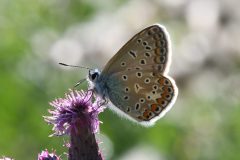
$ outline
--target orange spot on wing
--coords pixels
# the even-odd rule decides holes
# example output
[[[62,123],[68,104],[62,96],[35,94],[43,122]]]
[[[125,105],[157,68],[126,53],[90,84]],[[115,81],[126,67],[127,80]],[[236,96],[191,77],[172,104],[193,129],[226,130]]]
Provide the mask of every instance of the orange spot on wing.
[[[151,107],[151,111],[155,111],[157,107],[157,104],[152,104]]]
[[[148,115],[148,111],[145,111],[143,114],[144,117],[147,117]]]
[[[170,93],[170,95],[173,91],[173,88],[170,86],[165,86],[163,87],[164,93],[168,93],[166,94]]]
[[[143,113],[143,117],[146,117],[144,118],[149,119],[149,115],[150,111],[148,110],[147,110]]]
[[[164,78],[159,78],[157,82],[161,85],[164,85]]]
[[[169,101],[170,100],[171,100],[170,94],[169,93],[165,91],[165,92],[161,94],[162,98],[163,98]],[[168,96],[169,96],[169,97],[168,98]]]
[[[163,98],[157,98],[156,100],[158,104],[162,104],[163,100],[164,102]]]

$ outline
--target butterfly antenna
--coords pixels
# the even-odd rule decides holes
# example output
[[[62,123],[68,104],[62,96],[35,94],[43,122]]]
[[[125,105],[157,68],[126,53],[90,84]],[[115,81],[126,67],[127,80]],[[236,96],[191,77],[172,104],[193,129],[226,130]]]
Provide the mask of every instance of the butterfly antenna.
[[[92,70],[92,68],[87,67],[83,66],[71,65],[63,63],[58,63],[61,65],[71,67],[84,68],[85,69]]]
[[[86,78],[80,80],[74,85],[74,89],[75,88],[85,81],[86,81]]]

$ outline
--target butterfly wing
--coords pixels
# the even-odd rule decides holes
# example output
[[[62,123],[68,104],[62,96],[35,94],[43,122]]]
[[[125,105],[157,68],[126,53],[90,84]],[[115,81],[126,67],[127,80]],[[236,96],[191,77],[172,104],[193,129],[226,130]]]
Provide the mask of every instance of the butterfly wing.
[[[115,74],[111,75],[106,83],[108,89],[108,94],[110,101],[117,107],[110,107],[113,109],[119,111],[120,114],[123,113],[122,115],[129,115],[131,119],[148,125],[162,117],[166,112],[170,110],[177,97],[178,91],[174,81],[169,77],[158,74],[155,75],[153,71],[140,70],[134,69],[136,70],[119,72]]]
[[[129,115],[130,118],[143,124],[151,124],[148,122],[153,122],[161,117],[170,109],[176,98],[178,92],[174,80],[167,76],[167,74],[171,59],[171,50],[169,37],[168,33],[163,26],[157,25],[153,25],[147,28],[146,28],[137,34],[121,48],[118,52],[108,63],[102,72],[99,78],[99,83],[110,100],[116,107],[111,107],[123,115]]]
[[[149,68],[155,67],[158,73],[166,74],[168,72],[168,68],[170,64],[171,56],[171,50],[169,37],[168,33],[164,27],[158,24],[150,26],[144,29],[138,33],[123,46],[110,60],[107,64],[101,74],[108,74],[108,75],[128,69],[134,68],[138,65],[140,67],[147,64]]]

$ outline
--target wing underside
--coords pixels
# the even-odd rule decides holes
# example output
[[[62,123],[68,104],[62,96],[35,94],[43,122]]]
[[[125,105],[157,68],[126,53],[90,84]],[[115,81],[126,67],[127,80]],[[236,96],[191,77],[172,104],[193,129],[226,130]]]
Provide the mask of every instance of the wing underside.
[[[108,91],[110,101],[119,109],[126,115],[128,115],[133,119],[139,122],[149,122],[154,121],[158,119],[164,115],[172,106],[175,101],[178,91],[174,81],[169,77],[164,76],[159,74],[160,75],[153,75],[152,76],[153,72],[146,72],[143,70],[137,70],[129,75],[129,72],[122,72],[115,75],[111,76],[108,85],[112,89]],[[142,73],[141,77],[137,77],[139,73]],[[127,76],[127,80],[124,80],[124,76]],[[113,81],[116,83],[111,83]],[[122,78],[122,80],[119,79]]]

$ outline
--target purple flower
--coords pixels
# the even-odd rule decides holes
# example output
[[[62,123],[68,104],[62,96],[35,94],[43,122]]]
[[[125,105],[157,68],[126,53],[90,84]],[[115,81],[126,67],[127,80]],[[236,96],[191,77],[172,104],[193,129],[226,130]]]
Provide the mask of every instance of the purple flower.
[[[65,98],[58,98],[49,104],[55,108],[48,111],[53,115],[44,117],[46,122],[53,125],[54,135],[61,135],[68,134],[70,137],[70,141],[68,145],[68,160],[86,159],[103,160],[102,156],[95,138],[95,134],[99,129],[99,125],[98,114],[103,111],[104,107],[100,105],[100,98],[96,97],[94,103],[92,102],[93,96],[93,92],[90,90],[86,92],[80,91],[72,91],[71,89],[69,94],[65,94]]]
[[[99,129],[99,125],[98,114],[103,111],[104,107],[100,106],[99,105],[100,99],[96,98],[94,103],[92,103],[93,93],[92,91],[88,91],[86,92],[74,90],[74,91],[70,90],[70,93],[65,94],[65,98],[59,98],[51,102],[50,101],[50,105],[54,107],[54,109],[48,111],[53,115],[51,116],[44,116],[45,121],[49,123],[49,124],[53,124],[53,130],[56,132],[52,135],[61,135],[68,134],[72,132],[76,133],[77,135],[77,132],[82,132],[78,129],[83,127],[86,126],[90,126],[91,130],[92,133],[96,133]]]
[[[46,151],[42,151],[41,154],[38,154],[38,160],[60,160],[60,158],[54,153],[49,153],[48,150],[44,150]]]

